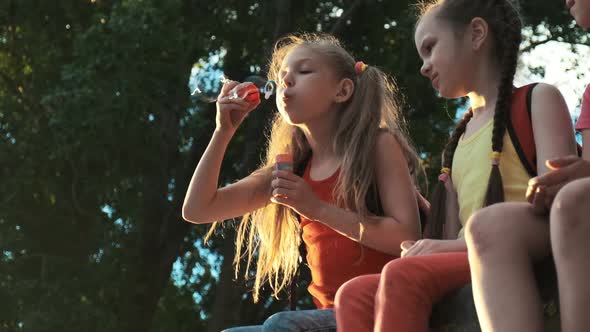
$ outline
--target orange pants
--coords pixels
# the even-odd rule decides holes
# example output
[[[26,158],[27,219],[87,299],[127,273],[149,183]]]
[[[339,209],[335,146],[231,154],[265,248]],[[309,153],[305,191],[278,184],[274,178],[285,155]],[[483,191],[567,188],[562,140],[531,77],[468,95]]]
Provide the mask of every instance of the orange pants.
[[[404,331],[413,332],[428,331],[428,324],[433,305],[450,292],[470,282],[470,273],[467,252],[451,252],[444,253],[395,259],[384,266],[381,274],[366,275],[354,278],[341,286],[336,294],[335,307],[338,332],[355,331]]]

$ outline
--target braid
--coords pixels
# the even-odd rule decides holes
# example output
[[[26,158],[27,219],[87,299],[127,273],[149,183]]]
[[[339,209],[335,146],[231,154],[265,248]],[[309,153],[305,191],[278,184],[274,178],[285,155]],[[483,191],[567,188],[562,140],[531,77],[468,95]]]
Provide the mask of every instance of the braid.
[[[465,131],[468,122],[472,119],[473,113],[470,108],[463,117],[460,123],[456,126],[447,143],[444,150],[442,166],[444,171],[439,178],[430,199],[431,205],[431,212],[425,229],[424,236],[427,238],[439,239],[443,237],[445,220],[446,218],[446,192],[445,183],[450,173],[455,151],[458,144],[459,140]]]
[[[513,81],[516,69],[519,47],[521,40],[521,22],[518,13],[511,3],[507,0],[500,0],[497,9],[499,19],[490,21],[494,35],[496,51],[500,56],[501,76],[498,91],[498,96],[495,108],[492,138],[492,148],[493,152],[492,161],[492,167],[483,206],[486,206],[504,201],[504,191],[502,178],[499,167],[500,157],[503,147],[504,138],[512,100]]]
[[[494,113],[492,136],[492,167],[484,201],[484,207],[504,200],[504,190],[499,165],[507,123],[512,102],[513,79],[516,70],[519,47],[521,40],[521,29],[522,25],[518,11],[514,4],[509,0],[434,0],[430,3],[421,7],[421,17],[436,8],[436,16],[453,24],[454,28],[459,32],[476,17],[484,19],[490,27],[491,36],[494,40],[492,57],[499,59],[501,77],[498,86],[498,93]],[[431,237],[439,237],[444,227],[446,201],[444,183],[447,176],[441,175],[432,195],[431,215],[429,219],[425,234]],[[443,153],[443,171],[448,172],[452,166],[454,154],[459,140],[472,116],[471,110],[456,127],[447,144]]]
[[[452,165],[454,154],[460,138],[466,130],[467,123],[472,119],[473,113],[471,107],[464,115],[460,123],[456,126],[447,143],[444,150],[443,161],[443,167],[451,169]]]
[[[521,40],[521,23],[518,15],[508,0],[502,0],[498,8],[499,16],[505,19],[499,22],[491,22],[498,24],[494,27],[495,32],[494,37],[498,54],[500,55],[501,75],[500,83],[498,89],[498,96],[495,110],[493,135],[492,144],[492,150],[496,152],[501,152],[503,147],[503,138],[506,127],[507,114],[510,110],[512,95],[513,79],[516,71],[518,50]]]

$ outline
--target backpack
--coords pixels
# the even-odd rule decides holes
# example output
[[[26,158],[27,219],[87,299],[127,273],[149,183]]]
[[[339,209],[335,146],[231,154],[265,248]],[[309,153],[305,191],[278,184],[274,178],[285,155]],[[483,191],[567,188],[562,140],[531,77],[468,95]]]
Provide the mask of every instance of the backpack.
[[[532,177],[537,176],[537,162],[536,149],[532,124],[531,110],[532,98],[532,92],[534,88],[538,83],[532,83],[513,90],[512,103],[510,114],[510,120],[507,124],[507,131],[520,160],[527,172]],[[578,143],[577,147],[578,155],[581,155],[582,148]]]

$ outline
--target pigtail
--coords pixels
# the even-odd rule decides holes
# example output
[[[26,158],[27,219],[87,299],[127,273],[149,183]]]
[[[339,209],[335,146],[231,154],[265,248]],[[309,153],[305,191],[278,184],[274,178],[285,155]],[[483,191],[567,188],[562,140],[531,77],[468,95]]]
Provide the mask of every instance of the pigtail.
[[[512,100],[513,81],[517,65],[517,60],[520,42],[521,42],[521,22],[518,13],[514,7],[507,0],[501,2],[497,9],[499,12],[498,17],[503,19],[499,21],[492,21],[494,32],[497,53],[501,55],[500,62],[502,69],[494,118],[492,140],[492,151],[491,161],[492,165],[486,193],[483,206],[487,206],[504,201],[504,191],[502,178],[499,166],[505,133]]]
[[[443,153],[443,166],[436,185],[430,200],[431,204],[431,212],[426,225],[424,233],[424,238],[441,239],[443,236],[444,228],[446,217],[446,192],[445,183],[450,178],[453,159],[456,148],[461,137],[465,131],[468,122],[472,119],[473,113],[470,108],[469,111],[465,113],[462,120],[456,127],[448,141]]]
[[[359,61],[342,67],[343,72],[342,77],[348,77],[354,82],[355,86],[354,92],[350,99],[342,106],[341,115],[337,120],[337,129],[333,141],[333,148],[336,154],[341,156],[341,176],[338,180],[334,189],[337,205],[356,212],[361,216],[361,220],[369,220],[366,216],[383,213],[379,211],[370,211],[365,203],[367,195],[376,188],[374,165],[365,161],[374,158],[375,148],[378,137],[382,132],[387,132],[395,137],[405,156],[411,174],[415,176],[420,167],[419,159],[407,136],[406,128],[397,97],[398,91],[394,80],[374,65],[367,65]]]
[[[376,138],[382,130],[388,131],[396,136],[406,155],[411,169],[413,165],[419,165],[417,154],[407,140],[403,128],[403,119],[395,97],[396,90],[393,81],[375,67],[365,66],[359,74],[355,70],[355,61],[334,36],[319,34],[291,35],[280,39],[275,46],[269,68],[268,79],[279,80],[281,64],[285,56],[296,47],[304,46],[319,53],[327,59],[337,77],[352,79],[358,87],[350,100],[342,104],[341,115],[337,119],[337,131],[333,140],[333,150],[341,158],[340,175],[334,190],[334,197],[338,205],[358,213],[362,220],[372,212],[367,209],[366,198],[373,189],[375,175],[374,166],[366,161],[374,159],[374,149]],[[234,264],[237,278],[239,271],[239,266],[245,262],[244,277],[252,278],[250,268],[256,264],[252,297],[257,301],[261,287],[268,282],[274,296],[278,298],[280,291],[288,286],[296,275],[299,264],[301,237],[301,228],[296,214],[288,207],[277,204],[268,204],[259,209],[244,215],[238,226]],[[272,168],[277,155],[290,151],[293,156],[294,171],[298,174],[302,174],[311,154],[309,143],[301,129],[288,123],[277,112],[268,139],[265,159],[255,173],[262,174]]]

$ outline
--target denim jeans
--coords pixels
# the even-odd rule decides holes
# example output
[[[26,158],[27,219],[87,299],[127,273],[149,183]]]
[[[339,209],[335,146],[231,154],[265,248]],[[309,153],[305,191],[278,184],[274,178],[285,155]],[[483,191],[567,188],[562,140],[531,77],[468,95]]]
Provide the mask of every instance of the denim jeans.
[[[288,311],[279,312],[269,317],[262,325],[237,327],[224,330],[223,332],[311,332],[336,332],[336,319],[332,309],[325,309],[323,310],[310,310]]]

